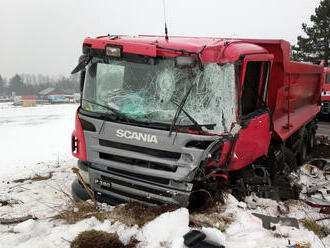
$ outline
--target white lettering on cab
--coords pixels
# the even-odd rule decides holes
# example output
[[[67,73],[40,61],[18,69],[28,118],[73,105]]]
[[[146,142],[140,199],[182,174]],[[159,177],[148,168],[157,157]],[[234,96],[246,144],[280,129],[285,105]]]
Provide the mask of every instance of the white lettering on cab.
[[[157,145],[158,141],[156,135],[146,134],[147,133],[133,132],[127,130],[117,129],[116,132],[116,136],[122,138],[130,139],[134,139],[140,141],[151,143],[156,143]]]

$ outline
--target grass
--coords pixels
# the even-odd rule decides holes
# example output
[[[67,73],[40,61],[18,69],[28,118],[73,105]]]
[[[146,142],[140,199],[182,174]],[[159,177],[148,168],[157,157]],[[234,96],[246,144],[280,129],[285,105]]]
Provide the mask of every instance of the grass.
[[[135,202],[130,202],[126,204],[118,206],[112,211],[112,217],[117,220],[127,225],[132,226],[136,224],[140,227],[153,220],[160,215],[166,212],[173,211],[177,208],[167,205],[162,205],[146,207],[139,203]]]
[[[23,203],[22,201],[14,200],[15,199],[5,200],[1,200],[0,198],[0,206],[12,206],[18,204]]]
[[[110,217],[111,213],[110,211],[100,210],[96,208],[95,208],[94,204],[88,203],[90,202],[80,201],[71,201],[71,203],[69,207],[61,211],[56,215],[52,217],[52,219],[63,220],[67,223],[70,224],[74,224],[84,219],[89,218],[94,216],[97,219],[102,222],[106,219]]]
[[[48,172],[50,173],[46,176],[42,176],[38,174],[36,174],[36,175],[32,177],[19,179],[13,180],[13,183],[22,183],[29,180],[34,181],[41,181],[51,179],[53,177],[53,173],[55,172]]]
[[[272,233],[273,237],[278,238],[286,238],[290,237],[286,234],[283,234],[275,232],[276,233]]]
[[[229,215],[225,216],[222,214],[225,209],[225,204],[227,197],[227,193],[224,191],[219,191],[214,195],[207,197],[205,201],[201,207],[192,211],[189,216],[189,226],[197,228],[208,227],[217,228],[223,233],[229,225],[233,222],[233,216]]]
[[[320,239],[325,237],[330,234],[330,228],[319,225],[315,220],[307,219],[301,221],[304,227],[310,231],[313,231]]]
[[[124,205],[119,205],[110,211],[108,210],[99,209],[91,203],[83,201],[71,201],[69,207],[61,211],[56,215],[52,217],[52,219],[63,220],[69,224],[73,224],[84,219],[89,218],[94,216],[97,219],[102,222],[106,219],[110,218],[114,221],[119,221],[129,226],[137,225],[140,227],[153,220],[161,214],[166,212],[176,210],[172,207],[167,205],[154,206],[148,207],[144,206],[139,203],[135,202],[130,202]]]
[[[117,233],[110,233],[102,231],[90,230],[79,233],[78,235],[71,243],[70,247],[73,248],[92,248],[90,247],[97,248],[133,248],[137,246],[138,241],[134,240],[132,240],[129,244],[125,245],[121,242],[119,238]]]
[[[198,228],[207,227],[216,228],[222,232],[226,232],[225,231],[229,225],[233,222],[233,215],[223,216],[216,212],[213,213],[198,213],[190,214],[189,219],[189,226],[191,227]]]

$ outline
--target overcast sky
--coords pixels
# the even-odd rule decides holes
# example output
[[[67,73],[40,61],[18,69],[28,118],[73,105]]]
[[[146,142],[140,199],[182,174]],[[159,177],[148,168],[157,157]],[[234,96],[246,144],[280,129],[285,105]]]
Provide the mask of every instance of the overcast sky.
[[[81,51],[82,40],[88,36],[92,37],[109,34],[153,34],[160,35],[164,33],[163,0],[42,0],[0,0],[0,74],[5,77],[10,77],[17,73],[30,73],[56,75],[61,74],[68,75],[76,64]],[[166,0],[166,16],[170,35],[208,36],[219,37],[273,38],[289,40],[292,44],[296,42],[296,37],[303,34],[301,27],[302,22],[310,23],[309,18],[319,4],[320,0],[184,0]]]

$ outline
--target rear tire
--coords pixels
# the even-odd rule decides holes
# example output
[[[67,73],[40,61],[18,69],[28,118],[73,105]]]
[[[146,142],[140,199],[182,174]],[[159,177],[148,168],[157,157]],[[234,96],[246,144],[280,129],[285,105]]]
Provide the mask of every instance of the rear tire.
[[[307,134],[305,131],[304,137],[303,137],[299,153],[298,158],[299,164],[302,165],[307,161],[308,157],[309,150],[308,148],[310,145],[310,139],[309,139]]]
[[[315,137],[316,133],[315,128],[311,127],[311,129],[309,131],[308,146],[308,152],[310,153],[312,152],[314,147],[316,143],[316,139]]]
[[[287,147],[283,147],[283,154],[284,158],[283,159],[285,167],[286,173],[284,174],[288,174],[292,171],[296,170],[298,165],[297,159],[296,158],[293,152]]]
[[[297,169],[298,162],[297,161],[295,154],[287,147],[283,147],[283,162],[284,164],[281,171],[279,171],[272,176],[272,183],[274,192],[272,198],[278,201],[280,200],[297,199],[298,199],[299,193],[298,189],[296,187],[292,187],[289,182],[287,176],[293,171]]]

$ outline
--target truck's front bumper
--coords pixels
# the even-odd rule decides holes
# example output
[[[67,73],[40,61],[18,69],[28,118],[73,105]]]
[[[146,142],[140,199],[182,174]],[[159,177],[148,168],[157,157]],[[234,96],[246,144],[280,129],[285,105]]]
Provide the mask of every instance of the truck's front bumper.
[[[166,204],[184,206],[188,206],[190,194],[191,193],[192,185],[184,185],[191,190],[180,190],[173,185],[171,186],[169,182],[153,182],[147,181],[142,177],[136,177],[136,175],[124,175],[116,173],[106,172],[93,169],[89,169],[90,175],[91,186],[95,194],[96,199],[101,202],[105,202],[109,204],[114,205],[131,201],[136,201],[146,205]],[[189,184],[188,182],[183,184]]]
[[[110,171],[104,171],[96,169],[91,163],[87,167],[84,161],[78,160],[78,166],[81,171],[88,172],[89,176],[89,185],[93,191],[97,201],[107,203],[111,205],[116,205],[132,201],[137,201],[144,205],[168,204],[170,205],[187,206],[192,188],[192,184],[185,182],[176,182],[172,180],[131,173],[123,171],[123,173]],[[76,179],[71,185],[73,198],[84,200],[91,199],[81,183]]]

